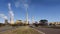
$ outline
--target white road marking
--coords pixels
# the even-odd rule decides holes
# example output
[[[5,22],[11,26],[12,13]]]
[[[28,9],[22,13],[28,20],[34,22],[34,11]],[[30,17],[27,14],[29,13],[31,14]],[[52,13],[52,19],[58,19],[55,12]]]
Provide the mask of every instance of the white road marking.
[[[31,28],[37,31],[42,34],[46,34],[45,33],[34,28]]]

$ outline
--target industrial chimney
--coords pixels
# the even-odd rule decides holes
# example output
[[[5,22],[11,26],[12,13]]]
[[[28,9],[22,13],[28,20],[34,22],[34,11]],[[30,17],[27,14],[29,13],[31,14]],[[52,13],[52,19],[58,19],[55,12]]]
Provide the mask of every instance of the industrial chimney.
[[[8,7],[10,16],[10,24],[14,24],[14,14],[11,8],[11,5],[12,4],[8,3]]]
[[[7,25],[8,24],[8,20],[6,18],[5,20],[5,24]]]
[[[28,11],[26,14],[26,24],[28,24]]]

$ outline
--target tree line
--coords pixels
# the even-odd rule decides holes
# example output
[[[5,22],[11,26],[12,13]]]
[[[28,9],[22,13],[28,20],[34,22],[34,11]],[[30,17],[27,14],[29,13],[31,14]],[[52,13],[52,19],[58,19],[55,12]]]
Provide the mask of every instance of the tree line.
[[[54,25],[56,25],[51,23],[49,24],[48,25],[48,20],[44,19],[43,19],[39,21],[39,24],[36,20],[34,24],[33,22],[32,25],[37,26],[46,26],[51,25],[49,26]],[[19,21],[14,23],[16,24],[12,24],[6,23],[7,24],[0,23],[0,26],[10,25],[13,26],[20,26],[31,25],[29,23],[27,24],[23,23],[22,20],[17,20]]]

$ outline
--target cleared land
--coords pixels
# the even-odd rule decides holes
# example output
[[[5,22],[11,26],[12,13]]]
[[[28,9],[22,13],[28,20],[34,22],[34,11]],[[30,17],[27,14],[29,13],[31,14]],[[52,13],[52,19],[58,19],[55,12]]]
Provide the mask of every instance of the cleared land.
[[[27,26],[23,26],[12,30],[4,31],[6,32],[1,32],[0,34],[40,34],[40,33],[31,28]]]

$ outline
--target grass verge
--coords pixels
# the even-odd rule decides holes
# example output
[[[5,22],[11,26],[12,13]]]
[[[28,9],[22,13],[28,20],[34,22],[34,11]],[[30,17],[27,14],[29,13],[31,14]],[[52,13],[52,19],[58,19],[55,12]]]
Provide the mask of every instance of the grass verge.
[[[24,26],[17,28],[13,30],[11,30],[1,33],[2,34],[40,34],[40,33],[31,28],[27,26]]]

